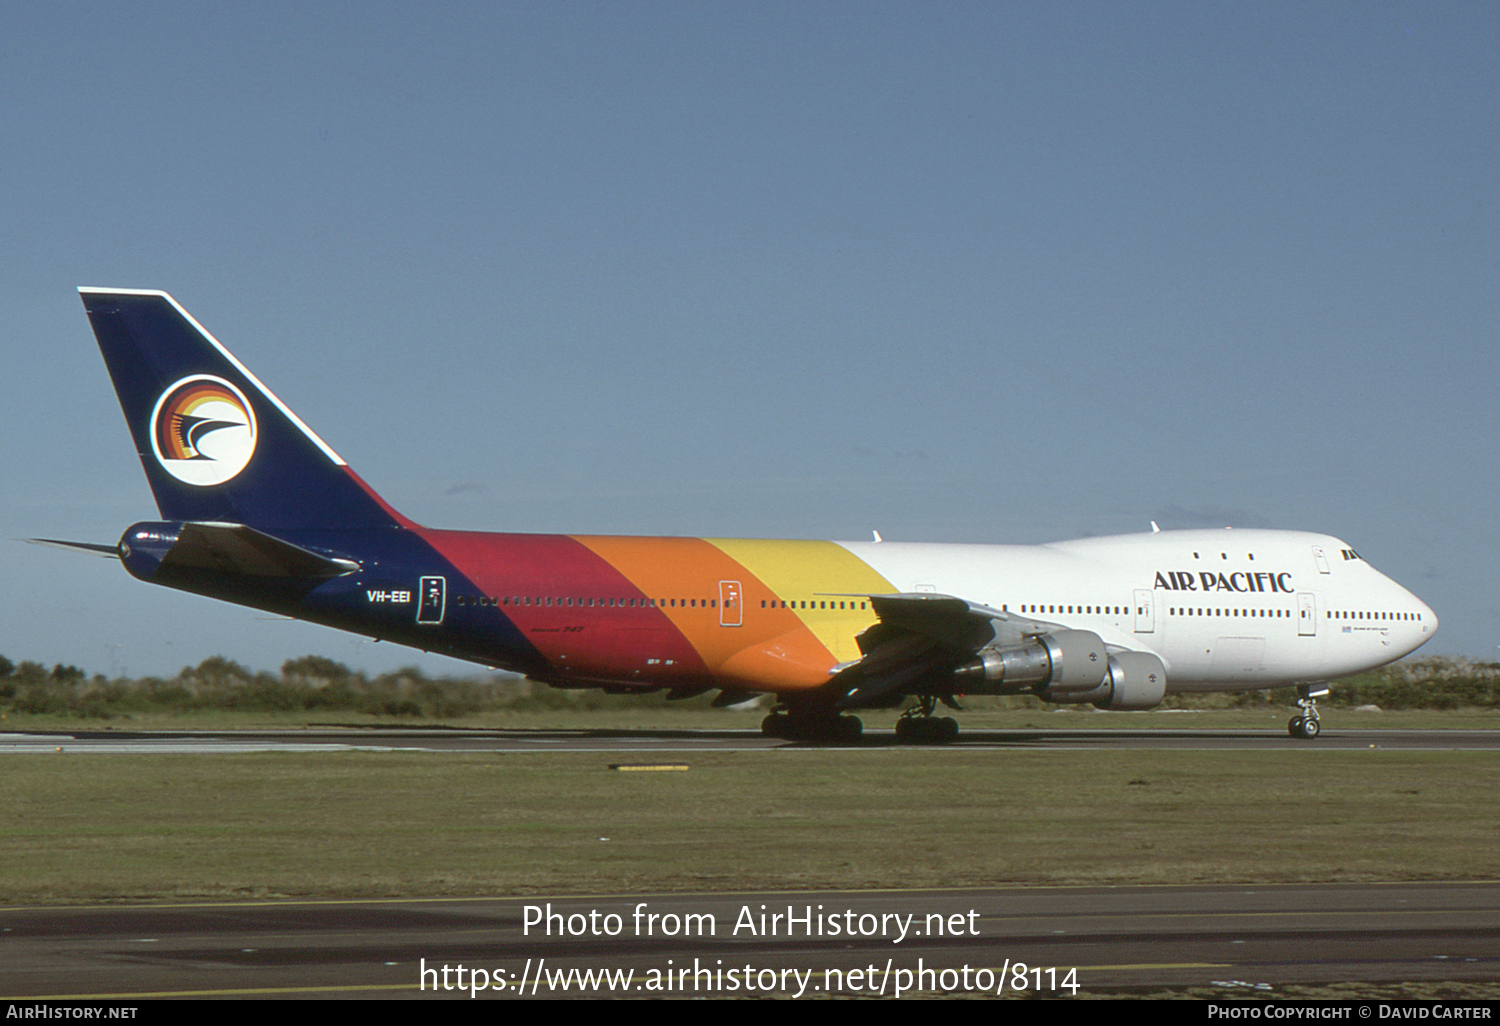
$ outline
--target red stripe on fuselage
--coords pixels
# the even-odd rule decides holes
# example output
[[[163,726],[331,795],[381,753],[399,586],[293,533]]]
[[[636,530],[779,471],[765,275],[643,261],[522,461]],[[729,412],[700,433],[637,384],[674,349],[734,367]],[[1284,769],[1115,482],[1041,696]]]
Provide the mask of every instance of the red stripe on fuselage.
[[[483,600],[512,621],[546,658],[558,682],[685,685],[709,684],[705,663],[672,621],[620,572],[583,544],[567,536],[442,531],[417,528],[419,534],[461,572],[472,586],[450,582],[449,604]]]

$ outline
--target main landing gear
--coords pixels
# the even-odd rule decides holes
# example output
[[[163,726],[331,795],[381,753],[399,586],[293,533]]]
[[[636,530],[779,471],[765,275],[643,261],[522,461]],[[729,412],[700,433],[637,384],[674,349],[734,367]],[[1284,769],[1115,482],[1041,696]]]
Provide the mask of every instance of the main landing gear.
[[[764,718],[761,725],[762,733],[767,736],[791,741],[848,743],[856,740],[862,735],[862,723],[857,717],[837,714],[830,711],[819,714],[778,709]]]
[[[862,736],[862,722],[853,715],[841,715],[826,705],[793,704],[783,702],[762,720],[761,729],[765,736],[798,742],[825,743],[852,743]],[[920,696],[919,704],[903,712],[895,725],[895,733],[898,740],[908,743],[945,743],[958,738],[959,726],[954,718],[933,716],[938,700],[930,696]]]
[[[1312,739],[1318,737],[1321,731],[1316,703],[1316,698],[1328,696],[1330,690],[1327,685],[1298,685],[1298,706],[1301,711],[1288,722],[1288,732],[1293,738]]]
[[[930,696],[920,696],[919,705],[905,711],[895,724],[895,733],[898,740],[920,743],[942,743],[956,739],[959,732],[958,722],[950,717],[936,717],[932,715],[936,707],[936,699]]]

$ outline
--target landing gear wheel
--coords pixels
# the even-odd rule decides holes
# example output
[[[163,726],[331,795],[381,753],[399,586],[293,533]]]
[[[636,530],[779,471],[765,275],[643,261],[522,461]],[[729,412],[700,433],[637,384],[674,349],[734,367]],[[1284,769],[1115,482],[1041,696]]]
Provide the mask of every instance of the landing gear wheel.
[[[1293,737],[1310,740],[1318,737],[1321,731],[1320,724],[1317,719],[1295,717],[1288,722],[1288,733]]]
[[[934,717],[929,715],[914,714],[904,715],[896,722],[895,731],[898,740],[911,743],[942,743],[956,739],[959,732],[958,722],[950,717]]]
[[[760,727],[764,736],[797,742],[854,742],[862,736],[862,722],[855,716],[833,716],[813,719],[806,716],[796,716],[781,712],[774,712],[764,718]]]
[[[835,729],[830,737],[835,740],[847,742],[857,741],[862,735],[862,723],[859,718],[852,716],[839,716],[835,722]]]
[[[1288,733],[1293,737],[1310,740],[1318,737],[1321,731],[1316,703],[1316,698],[1326,696],[1329,692],[1328,685],[1309,684],[1298,685],[1298,705],[1300,713],[1288,722]]]
[[[761,731],[765,736],[782,739],[790,739],[790,717],[781,713],[771,713],[764,718],[761,725]]]

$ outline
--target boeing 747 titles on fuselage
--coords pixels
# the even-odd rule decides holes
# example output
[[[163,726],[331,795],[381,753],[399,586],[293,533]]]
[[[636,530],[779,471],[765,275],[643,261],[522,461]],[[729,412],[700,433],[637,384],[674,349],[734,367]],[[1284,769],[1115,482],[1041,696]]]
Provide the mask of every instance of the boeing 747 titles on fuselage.
[[[82,297],[162,518],[128,527],[113,552],[138,579],[522,674],[553,686],[686,697],[717,690],[716,705],[774,695],[763,731],[787,739],[843,739],[860,733],[856,710],[906,708],[896,723],[898,735],[915,741],[955,737],[956,722],[934,715],[940,703],[957,709],[963,695],[1031,694],[1049,702],[1145,710],[1173,691],[1243,691],[1298,685],[1301,709],[1288,726],[1294,735],[1313,738],[1320,730],[1315,700],[1332,679],[1389,663],[1430,640],[1439,623],[1425,603],[1366,563],[1344,541],[1321,534],[1263,530],[1166,531],[1029,546],[485,533],[428,529],[399,514],[169,295],[158,291],[82,288]]]

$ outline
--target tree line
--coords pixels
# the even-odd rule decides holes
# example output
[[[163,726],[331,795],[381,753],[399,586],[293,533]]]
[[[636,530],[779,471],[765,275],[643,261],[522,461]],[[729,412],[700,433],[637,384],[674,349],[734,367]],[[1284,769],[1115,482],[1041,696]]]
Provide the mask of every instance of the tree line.
[[[279,672],[255,671],[221,656],[213,656],[170,677],[111,678],[59,663],[50,668],[31,660],[17,664],[0,655],[0,710],[7,713],[105,719],[144,713],[185,713],[211,710],[253,712],[343,712],[416,719],[451,719],[489,711],[549,709],[590,709],[642,703],[641,696],[618,696],[589,691],[560,691],[512,675],[430,676],[414,666],[372,676],[325,657],[311,655],[283,662]]]
[[[14,663],[0,654],[0,713],[106,719],[145,713],[183,713],[212,710],[254,712],[338,712],[413,719],[449,719],[489,712],[548,710],[587,710],[660,704],[661,695],[610,695],[598,690],[558,690],[508,674],[430,677],[414,666],[372,676],[325,657],[310,655],[285,661],[278,672],[254,671],[221,656],[213,656],[170,677],[108,678],[69,664]],[[1319,700],[1325,708],[1374,705],[1386,710],[1500,708],[1500,664],[1453,657],[1431,657],[1394,664],[1335,682],[1330,697]],[[1290,688],[1231,695],[1170,695],[1166,704],[1176,708],[1289,705],[1296,700]],[[711,694],[684,704],[703,707],[712,699]],[[1003,704],[1035,702],[1024,699],[999,700]]]

